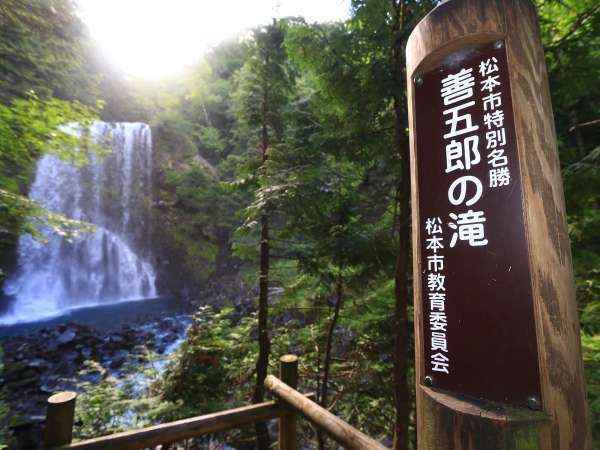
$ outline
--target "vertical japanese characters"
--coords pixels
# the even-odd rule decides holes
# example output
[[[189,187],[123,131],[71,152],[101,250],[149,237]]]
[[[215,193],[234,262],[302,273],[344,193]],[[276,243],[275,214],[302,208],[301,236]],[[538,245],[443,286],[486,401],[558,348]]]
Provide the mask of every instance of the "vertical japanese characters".
[[[447,143],[445,149],[446,173],[452,173],[457,175],[448,188],[448,200],[451,205],[462,208],[449,214],[450,221],[447,226],[453,231],[449,247],[454,248],[460,241],[466,241],[471,246],[484,246],[489,242],[485,237],[484,224],[486,220],[484,211],[476,211],[468,207],[475,206],[481,198],[483,191],[483,182],[471,173],[471,167],[481,163],[478,131],[479,125],[473,124],[472,109],[475,104],[474,95],[475,81],[472,68],[463,68],[457,73],[449,75],[442,80],[441,95],[445,108],[442,114],[447,118],[444,122],[446,126],[446,133],[442,136]]]
[[[483,99],[483,107],[484,113],[483,120],[485,128],[486,146],[489,181],[489,188],[495,188],[509,185],[511,180],[510,170],[507,166],[508,162],[504,147],[506,144],[506,132],[504,126],[504,112],[502,108],[503,102],[499,72],[498,62],[496,57],[492,57],[482,61],[479,65],[479,73],[483,79],[480,81],[481,91],[488,94]]]
[[[425,274],[427,285],[428,318],[430,335],[430,367],[433,372],[450,373],[450,360],[448,342],[448,321],[446,305],[446,280],[444,250],[444,223],[446,219],[448,232],[447,251],[460,245],[472,247],[485,247],[488,243],[485,232],[486,214],[479,203],[486,188],[494,189],[509,185],[511,180],[507,157],[505,153],[506,137],[500,76],[496,56],[479,61],[476,73],[473,67],[465,67],[442,78],[440,91],[442,103],[445,173],[452,176],[446,192],[450,211],[447,218],[437,216],[425,218],[426,257],[427,265]],[[487,163],[488,180],[481,179],[481,171],[471,170],[476,166]],[[483,118],[476,114],[483,109]],[[485,142],[480,142],[480,137],[485,136]]]
[[[414,179],[413,192],[418,219],[414,251],[419,263],[416,267],[415,298],[418,315],[419,347],[422,364],[423,384],[448,391],[523,406],[532,395],[540,395],[535,324],[522,189],[519,167],[519,149],[514,118],[509,66],[504,41],[499,40],[455,50],[412,74],[412,156]],[[516,373],[510,367],[521,366],[523,372]],[[494,358],[488,357],[493,347]],[[506,327],[510,322],[515,329]]]
[[[442,222],[440,217],[427,218],[425,225],[427,258],[427,296],[429,303],[429,327],[431,331],[431,356],[430,360],[433,371],[449,373],[449,365],[447,331],[447,320],[445,304],[446,300],[444,266]]]

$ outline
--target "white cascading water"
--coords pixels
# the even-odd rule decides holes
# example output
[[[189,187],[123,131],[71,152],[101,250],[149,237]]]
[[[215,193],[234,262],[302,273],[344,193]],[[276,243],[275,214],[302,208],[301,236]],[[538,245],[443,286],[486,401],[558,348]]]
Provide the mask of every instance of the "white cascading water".
[[[110,139],[112,143],[112,155],[96,162],[93,156],[91,163],[79,169],[52,156],[43,156],[38,163],[35,179],[31,187],[29,197],[48,209],[73,219],[90,222],[96,225],[96,231],[83,236],[72,243],[54,234],[47,233],[48,242],[44,244],[34,240],[28,235],[21,236],[18,243],[18,269],[5,281],[4,292],[15,299],[9,311],[0,318],[0,325],[34,321],[62,314],[71,309],[86,306],[156,297],[155,272],[150,260],[149,244],[150,232],[148,201],[151,195],[152,169],[152,144],[150,127],[142,123],[96,123],[90,131],[95,139]]]

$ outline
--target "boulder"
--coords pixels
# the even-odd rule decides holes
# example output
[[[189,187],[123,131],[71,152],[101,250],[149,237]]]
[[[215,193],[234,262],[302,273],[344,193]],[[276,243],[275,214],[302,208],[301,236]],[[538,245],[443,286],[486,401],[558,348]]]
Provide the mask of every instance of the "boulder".
[[[117,353],[111,360],[109,365],[111,369],[119,369],[128,361],[129,357],[129,355],[127,351],[123,350],[118,352]]]
[[[39,371],[37,372],[42,371],[46,369],[49,365],[48,361],[44,359],[40,358],[35,358],[27,362],[27,367]]]
[[[73,342],[75,339],[77,335],[76,331],[72,329],[65,329],[56,339],[59,344],[59,345],[63,346]]]

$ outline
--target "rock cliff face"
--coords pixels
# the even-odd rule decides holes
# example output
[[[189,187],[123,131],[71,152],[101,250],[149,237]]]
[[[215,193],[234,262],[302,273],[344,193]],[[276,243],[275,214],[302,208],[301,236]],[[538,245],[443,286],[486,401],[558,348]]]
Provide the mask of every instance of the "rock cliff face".
[[[154,219],[152,240],[157,276],[157,288],[160,292],[193,298],[216,280],[237,273],[240,262],[231,256],[231,232],[235,222],[233,212],[224,219],[222,215],[223,200],[218,194],[222,186],[217,169],[199,155],[198,150],[187,135],[179,130],[174,124],[161,123],[152,127],[154,171],[153,215]]]

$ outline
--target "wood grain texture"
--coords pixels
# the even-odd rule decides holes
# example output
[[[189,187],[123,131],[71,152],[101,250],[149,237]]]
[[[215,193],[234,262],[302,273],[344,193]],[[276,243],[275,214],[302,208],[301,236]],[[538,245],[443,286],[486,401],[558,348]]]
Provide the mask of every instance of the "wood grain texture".
[[[298,441],[297,434],[297,414],[290,414],[279,418],[279,429],[278,444],[279,450],[296,450]],[[298,383],[298,357],[295,355],[285,355],[280,358],[280,379],[293,389],[297,389]]]
[[[375,440],[364,434],[313,401],[303,396],[280,380],[270,374],[265,381],[265,386],[274,394],[293,408],[299,412],[316,427],[322,430],[338,443],[348,450],[387,450],[384,446]]]
[[[73,420],[75,416],[75,402],[77,399],[77,393],[72,391],[64,391],[53,395],[49,398],[46,407],[46,429],[44,439],[45,445],[49,447],[59,445],[69,444],[73,437]]]
[[[140,429],[123,432],[62,446],[52,447],[56,450],[60,449],[99,450],[103,449],[120,450],[132,450],[150,447],[162,444],[166,442],[175,442],[190,438],[216,433],[239,427],[243,425],[274,419],[294,412],[285,405],[277,402],[265,402],[257,404],[181,420]],[[314,398],[314,394],[307,394],[307,398]]]
[[[462,400],[455,396],[437,392],[425,387],[422,408],[423,406],[425,419],[419,442],[420,448],[442,450],[450,449],[463,450],[541,450],[539,436],[539,429],[548,423],[548,418],[544,413],[510,407],[505,405],[485,401],[477,402]]]
[[[451,52],[466,45],[504,39],[507,51],[523,196],[538,349],[543,409],[549,418],[546,423],[506,412],[516,420],[505,420],[495,417],[478,421],[476,411],[481,405],[473,403],[471,414],[456,410],[456,404],[417,384],[417,421],[420,428],[418,446],[420,450],[468,449],[479,450],[526,448],[549,450],[592,450],[591,430],[585,395],[578,319],[563,191],[547,76],[536,11],[529,0],[452,0],[439,6],[420,22],[410,37],[407,46],[407,66],[411,155],[413,222],[413,251],[416,355],[422,354],[423,339],[421,269],[417,166],[418,156],[414,111],[414,77],[430,68]],[[481,432],[495,436],[495,440],[485,443],[475,440]],[[515,435],[524,436],[519,448],[505,436]],[[417,381],[422,379],[424,361],[417,361]],[[452,433],[444,431],[450,426]]]

